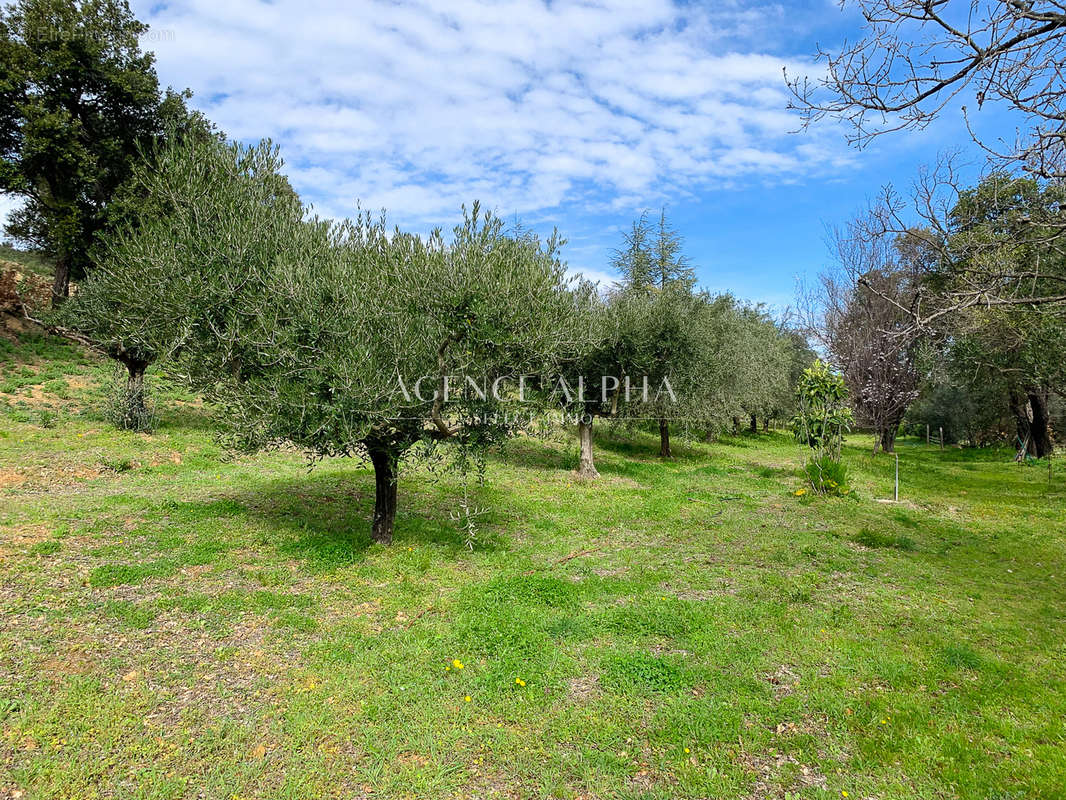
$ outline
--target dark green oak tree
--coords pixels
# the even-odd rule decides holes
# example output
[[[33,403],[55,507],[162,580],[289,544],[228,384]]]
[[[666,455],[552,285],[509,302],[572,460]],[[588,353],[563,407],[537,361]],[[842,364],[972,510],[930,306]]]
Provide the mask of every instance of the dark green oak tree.
[[[189,93],[160,92],[152,54],[140,51],[139,38],[147,29],[121,0],[21,0],[0,10],[0,192],[22,198],[23,204],[9,216],[6,233],[48,254],[55,262],[53,305],[68,297],[70,281],[81,279],[92,267],[92,250],[98,235],[112,223],[107,209],[115,193],[128,178],[139,149],[149,146],[163,135],[169,122],[191,119],[185,105]]]

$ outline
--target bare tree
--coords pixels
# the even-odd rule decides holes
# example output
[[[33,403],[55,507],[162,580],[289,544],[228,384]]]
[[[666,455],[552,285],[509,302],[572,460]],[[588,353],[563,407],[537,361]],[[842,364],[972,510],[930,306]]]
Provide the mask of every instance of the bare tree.
[[[862,37],[833,52],[820,49],[816,57],[826,65],[824,77],[813,81],[807,76],[785,77],[794,97],[790,107],[800,110],[805,125],[826,117],[842,119],[854,128],[849,140],[860,146],[885,132],[924,128],[955,102],[960,104],[965,123],[974,141],[996,160],[1020,166],[1040,179],[1066,179],[1066,93],[1063,88],[1066,59],[1066,2],[1055,0],[857,0],[865,22]],[[980,111],[986,104],[1008,108],[1022,116],[1022,132],[1013,143],[991,140],[976,131],[971,103]]]
[[[917,338],[904,311],[917,291],[926,260],[931,257],[918,236],[868,238],[862,233],[863,223],[861,219],[830,232],[830,241],[837,265],[821,275],[817,302],[818,316],[813,329],[835,364],[843,374],[857,422],[873,429],[876,437],[873,451],[893,452],[896,433],[908,407],[918,396],[919,375],[915,362]]]

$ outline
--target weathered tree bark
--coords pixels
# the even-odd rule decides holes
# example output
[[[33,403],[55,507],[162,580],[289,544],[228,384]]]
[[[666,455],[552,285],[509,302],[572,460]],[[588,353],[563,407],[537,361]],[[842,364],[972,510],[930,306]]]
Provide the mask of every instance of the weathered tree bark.
[[[599,474],[595,466],[593,448],[593,417],[589,415],[578,420],[578,428],[580,447],[579,465],[577,471],[579,477],[592,479],[597,478]]]
[[[884,453],[894,453],[894,442],[897,435],[898,424],[891,424],[879,432],[879,444]]]
[[[758,433],[757,421],[757,417],[754,413],[750,415],[750,420],[749,431],[752,433]]]
[[[1048,408],[1048,396],[1046,392],[1030,391],[1028,395],[1028,403],[1031,411],[1030,432],[1030,453],[1037,458],[1045,458],[1053,452],[1053,444],[1050,432],[1050,420]]]
[[[69,256],[65,254],[60,254],[56,260],[51,302],[53,308],[59,307],[69,296],[70,270],[70,263]]]
[[[733,434],[735,435],[739,433],[739,419],[737,416],[733,416],[732,420],[733,426]]]
[[[127,384],[128,407],[133,411],[142,412],[146,411],[145,399],[144,378],[148,362],[140,359],[127,358],[122,360],[128,371]]]
[[[392,542],[397,503],[397,481],[396,456],[386,445],[372,444],[368,446],[369,457],[374,468],[376,489],[374,513],[371,532],[373,540],[389,546]]]
[[[763,427],[762,429],[765,434],[769,429],[770,419],[769,417],[764,417],[763,422]]]
[[[660,418],[659,422],[660,442],[660,452],[659,454],[661,458],[672,458],[670,443],[668,421],[664,418]]]
[[[1015,418],[1017,439],[1015,443],[1017,452],[1016,460],[1022,460],[1029,451],[1031,440],[1031,423],[1029,415],[1030,411],[1028,404],[1028,398],[1022,393],[1015,391],[1011,391],[1009,398],[1010,411]]]

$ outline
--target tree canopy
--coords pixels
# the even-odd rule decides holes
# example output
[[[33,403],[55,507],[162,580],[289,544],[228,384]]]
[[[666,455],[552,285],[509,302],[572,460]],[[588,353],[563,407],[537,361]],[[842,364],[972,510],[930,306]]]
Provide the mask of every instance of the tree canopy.
[[[168,123],[195,118],[184,106],[189,93],[160,92],[152,54],[140,51],[139,38],[147,29],[121,0],[21,0],[0,10],[0,192],[20,197],[25,202],[8,218],[7,233],[53,256],[56,264],[53,301],[67,297],[71,278],[78,280],[91,270],[91,252],[98,235],[109,227],[108,203],[128,177],[140,150],[149,147],[165,133]]]
[[[573,337],[574,295],[568,290],[555,236],[544,243],[529,233],[508,234],[500,220],[473,205],[448,240],[439,229],[426,238],[387,227],[385,220],[362,212],[353,220],[333,224],[309,217],[281,174],[278,151],[266,142],[251,148],[210,139],[173,144],[152,168],[139,173],[162,206],[112,235],[97,277],[87,283],[76,306],[85,309],[98,339],[136,352],[175,355],[179,375],[224,410],[223,418],[237,442],[261,448],[292,442],[314,458],[355,455],[371,460],[378,480],[373,536],[382,542],[392,539],[398,462],[415,445],[449,441],[477,453],[520,427],[521,414],[503,414],[521,375],[548,374]]]

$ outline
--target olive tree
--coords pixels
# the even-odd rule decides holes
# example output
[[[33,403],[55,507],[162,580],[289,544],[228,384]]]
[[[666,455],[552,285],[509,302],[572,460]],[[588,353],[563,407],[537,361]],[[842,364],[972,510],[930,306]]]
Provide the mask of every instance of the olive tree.
[[[245,289],[261,269],[304,238],[310,228],[304,222],[305,210],[280,171],[282,164],[278,150],[267,141],[250,148],[208,135],[171,137],[170,144],[138,162],[126,187],[125,215],[121,225],[103,239],[97,264],[74,297],[51,318],[77,332],[124,366],[128,372],[126,394],[121,403],[131,423],[143,418],[145,370],[155,361],[179,354],[192,342],[200,342],[227,322],[233,295]]]
[[[543,242],[531,234],[508,235],[499,219],[474,205],[447,240],[439,229],[426,238],[394,229],[363,212],[350,222],[330,223],[309,217],[284,180],[277,150],[266,143],[250,148],[205,140],[174,145],[149,181],[165,212],[121,231],[107,252],[102,279],[86,285],[86,304],[111,311],[97,335],[147,354],[173,356],[177,374],[216,405],[235,440],[249,447],[298,446],[314,460],[337,455],[363,457],[374,466],[376,485],[372,538],[387,544],[393,536],[399,462],[417,446],[451,441],[464,453],[478,453],[517,430],[522,415],[503,413],[522,396],[522,375],[549,373],[557,354],[568,347],[575,298],[566,285],[557,236]]]
[[[557,374],[546,389],[551,398],[563,409],[564,417],[571,416],[576,423],[579,443],[579,457],[577,475],[590,480],[599,476],[595,463],[593,440],[594,419],[617,415],[623,399],[620,377],[627,374],[628,360],[620,335],[619,293],[603,295],[585,281],[575,289],[575,337],[570,351],[560,354]]]
[[[597,417],[634,422],[649,417],[659,420],[665,415],[676,415],[679,409],[676,393],[670,381],[678,382],[678,359],[664,362],[659,356],[668,320],[679,321],[679,313],[662,314],[667,305],[661,296],[621,289],[600,295],[581,287],[577,318],[578,348],[570,357],[561,359],[559,372],[546,388],[551,399],[576,419],[580,449],[578,475],[585,478],[597,478],[593,445],[593,426]],[[667,299],[678,300],[672,291]]]
[[[741,406],[750,419],[749,430],[753,433],[758,431],[757,423],[760,416],[764,421],[764,425],[786,405],[783,399],[794,391],[795,384],[789,380],[793,343],[761,306],[738,307],[740,327],[738,343],[740,367],[739,375],[744,378],[742,387],[737,387],[741,393]]]
[[[509,402],[523,399],[522,376],[550,374],[558,353],[567,347],[574,306],[555,238],[543,243],[531,234],[507,236],[499,219],[473,206],[447,241],[439,229],[426,238],[392,229],[365,214],[338,226],[314,225],[304,241],[282,251],[276,260],[230,302],[226,317],[200,352],[200,376],[196,383],[226,409],[233,428],[257,447],[292,442],[314,457],[361,456],[372,462],[377,492],[371,536],[381,543],[391,542],[397,499],[397,477],[401,460],[417,446],[452,441],[464,452],[478,453],[520,428],[523,414],[509,411]]]

